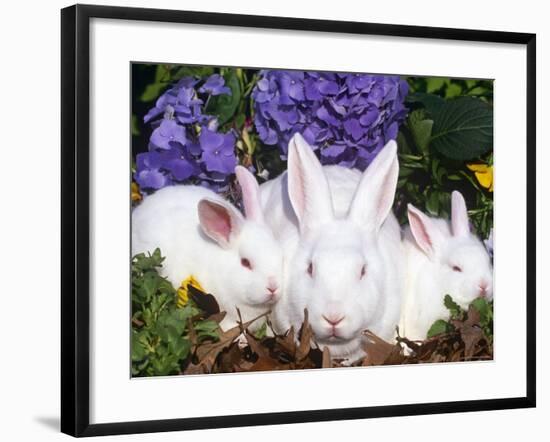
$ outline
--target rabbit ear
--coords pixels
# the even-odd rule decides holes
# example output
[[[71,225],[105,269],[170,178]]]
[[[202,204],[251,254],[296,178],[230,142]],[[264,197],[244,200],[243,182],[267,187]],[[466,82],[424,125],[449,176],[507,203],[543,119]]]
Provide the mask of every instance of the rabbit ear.
[[[198,204],[198,211],[199,221],[203,232],[224,249],[230,248],[232,239],[239,234],[244,220],[241,214],[234,208],[227,204],[209,199],[201,199]]]
[[[353,198],[348,215],[348,217],[369,230],[374,231],[378,230],[390,212],[394,200],[399,171],[399,167],[397,157],[397,145],[394,140],[390,140],[383,148],[364,172]]]
[[[467,236],[470,232],[469,222],[466,205],[463,195],[457,191],[452,191],[452,212],[451,221],[453,233],[454,236]]]
[[[333,205],[328,182],[321,165],[312,148],[298,132],[289,141],[288,156],[288,189],[290,201],[298,219],[301,233],[306,232],[327,221],[334,219]]]
[[[258,183],[255,177],[245,168],[245,167],[238,165],[235,169],[237,179],[241,188],[244,208],[247,219],[254,221],[263,223],[264,221],[263,213],[261,208]]]
[[[433,258],[438,251],[443,240],[443,235],[430,218],[411,204],[408,204],[408,218],[411,231],[417,244],[424,252],[428,257]]]

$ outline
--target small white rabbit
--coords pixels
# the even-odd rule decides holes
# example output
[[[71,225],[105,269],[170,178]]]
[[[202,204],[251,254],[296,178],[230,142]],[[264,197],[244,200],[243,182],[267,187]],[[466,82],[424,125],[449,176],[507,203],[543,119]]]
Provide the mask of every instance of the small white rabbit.
[[[490,300],[493,296],[493,274],[491,261],[488,253],[483,244],[470,230],[465,200],[460,192],[454,191],[452,195],[451,221],[429,217],[413,206],[408,206],[409,227],[405,230],[404,249],[407,262],[407,277],[400,326],[400,335],[413,340],[424,340],[432,324],[439,319],[449,320],[449,311],[444,305],[444,298],[448,293],[461,308],[466,309],[471,302],[478,297],[484,297]]]
[[[132,212],[132,254],[149,251],[159,247],[165,258],[161,273],[177,288],[185,278],[193,275],[204,289],[215,296],[220,306],[227,314],[221,325],[224,330],[235,325],[238,319],[236,308],[240,309],[243,321],[247,321],[271,309],[280,296],[282,288],[283,257],[281,248],[264,220],[259,201],[259,186],[254,176],[243,167],[237,166],[235,171],[242,190],[246,219],[234,206],[212,191],[198,186],[181,185],[166,187],[149,196]],[[261,320],[251,325],[252,331],[261,324]]]
[[[398,175],[397,147],[395,142],[389,142],[363,174],[337,166],[322,167],[312,149],[300,135],[296,134],[289,143],[288,168],[286,173],[260,187],[262,206],[268,222],[283,245],[285,260],[285,287],[283,297],[274,309],[274,324],[278,332],[284,332],[291,326],[298,330],[304,318],[304,309],[308,310],[309,320],[315,335],[315,340],[322,349],[326,345],[334,359],[347,359],[350,363],[364,355],[362,333],[366,328],[385,339],[391,339],[399,320],[401,289],[401,241],[399,225],[391,213]]]

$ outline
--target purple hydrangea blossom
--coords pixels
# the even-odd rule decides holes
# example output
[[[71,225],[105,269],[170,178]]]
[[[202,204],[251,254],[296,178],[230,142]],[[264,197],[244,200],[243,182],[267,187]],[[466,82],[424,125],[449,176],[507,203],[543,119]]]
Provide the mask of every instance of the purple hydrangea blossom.
[[[397,138],[399,124],[405,119],[407,111],[404,105],[404,100],[408,92],[408,86],[406,81],[397,76],[320,72],[269,70],[262,70],[252,94],[254,100],[255,116],[254,122],[260,138],[264,144],[278,146],[282,159],[286,158],[288,143],[294,133],[300,132],[308,142],[314,146],[322,164],[338,164],[348,167],[355,167],[364,170],[388,140]]]
[[[227,188],[237,162],[235,151],[236,138],[232,131],[222,133],[218,131],[218,121],[216,117],[205,113],[205,106],[210,96],[231,94],[231,90],[226,86],[222,75],[214,74],[204,80],[200,80],[193,77],[184,77],[159,97],[155,105],[144,117],[145,123],[150,122],[154,128],[150,137],[148,152],[138,154],[136,158],[136,170],[134,178],[141,188],[147,191],[152,191],[177,183],[191,183],[205,186],[221,192]]]
[[[158,127],[153,132],[150,138],[151,145],[159,149],[169,150],[178,145],[185,146],[187,141],[186,139],[185,128],[172,119],[163,119]]]
[[[233,173],[236,165],[235,150],[234,152],[235,142],[235,138],[231,133],[227,134],[222,134],[212,131],[205,127],[201,132],[199,139],[201,147],[203,151],[203,158],[207,171],[225,174]]]
[[[199,90],[199,92],[205,93],[206,92],[212,94],[213,96],[220,95],[231,95],[231,91],[225,84],[224,78],[218,74],[214,74],[210,76]]]

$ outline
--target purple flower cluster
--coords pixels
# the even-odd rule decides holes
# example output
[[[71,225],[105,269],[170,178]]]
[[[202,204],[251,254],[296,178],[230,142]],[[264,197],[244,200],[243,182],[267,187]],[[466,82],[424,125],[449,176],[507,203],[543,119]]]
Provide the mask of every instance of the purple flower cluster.
[[[207,101],[211,96],[224,95],[231,95],[231,91],[225,84],[223,77],[214,73],[204,81],[191,77],[184,77],[159,97],[155,105],[143,118],[146,123],[150,122],[154,128],[150,138],[148,152],[137,154],[136,159],[136,170],[134,178],[141,188],[151,191],[176,183],[192,183],[202,185],[222,192],[228,185],[237,163],[235,152],[236,137],[232,132],[222,133],[218,131],[218,121],[216,117],[204,113]]]
[[[338,164],[348,167],[355,167],[364,170],[389,139],[396,139],[399,126],[406,116],[407,111],[404,105],[404,99],[408,92],[407,82],[396,76],[300,71],[262,70],[252,95],[255,103],[255,124],[260,138],[265,144],[278,146],[282,159],[286,158],[288,143],[293,133],[300,132],[308,142],[314,146],[323,164]]]

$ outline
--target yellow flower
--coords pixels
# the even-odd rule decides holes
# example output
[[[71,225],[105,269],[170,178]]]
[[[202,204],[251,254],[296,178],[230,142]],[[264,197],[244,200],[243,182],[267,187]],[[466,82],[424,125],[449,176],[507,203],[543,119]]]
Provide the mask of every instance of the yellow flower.
[[[192,275],[183,280],[177,291],[177,295],[178,297],[177,302],[177,306],[181,308],[188,302],[189,296],[189,286],[192,286],[200,291],[205,292],[205,291],[197,280]]]
[[[491,165],[479,163],[471,163],[467,164],[467,168],[472,171],[473,171],[480,185],[489,191],[489,192],[493,192],[493,166]]]
[[[131,200],[134,201],[140,201],[142,200],[142,196],[138,185],[136,182],[132,182],[131,185]]]

